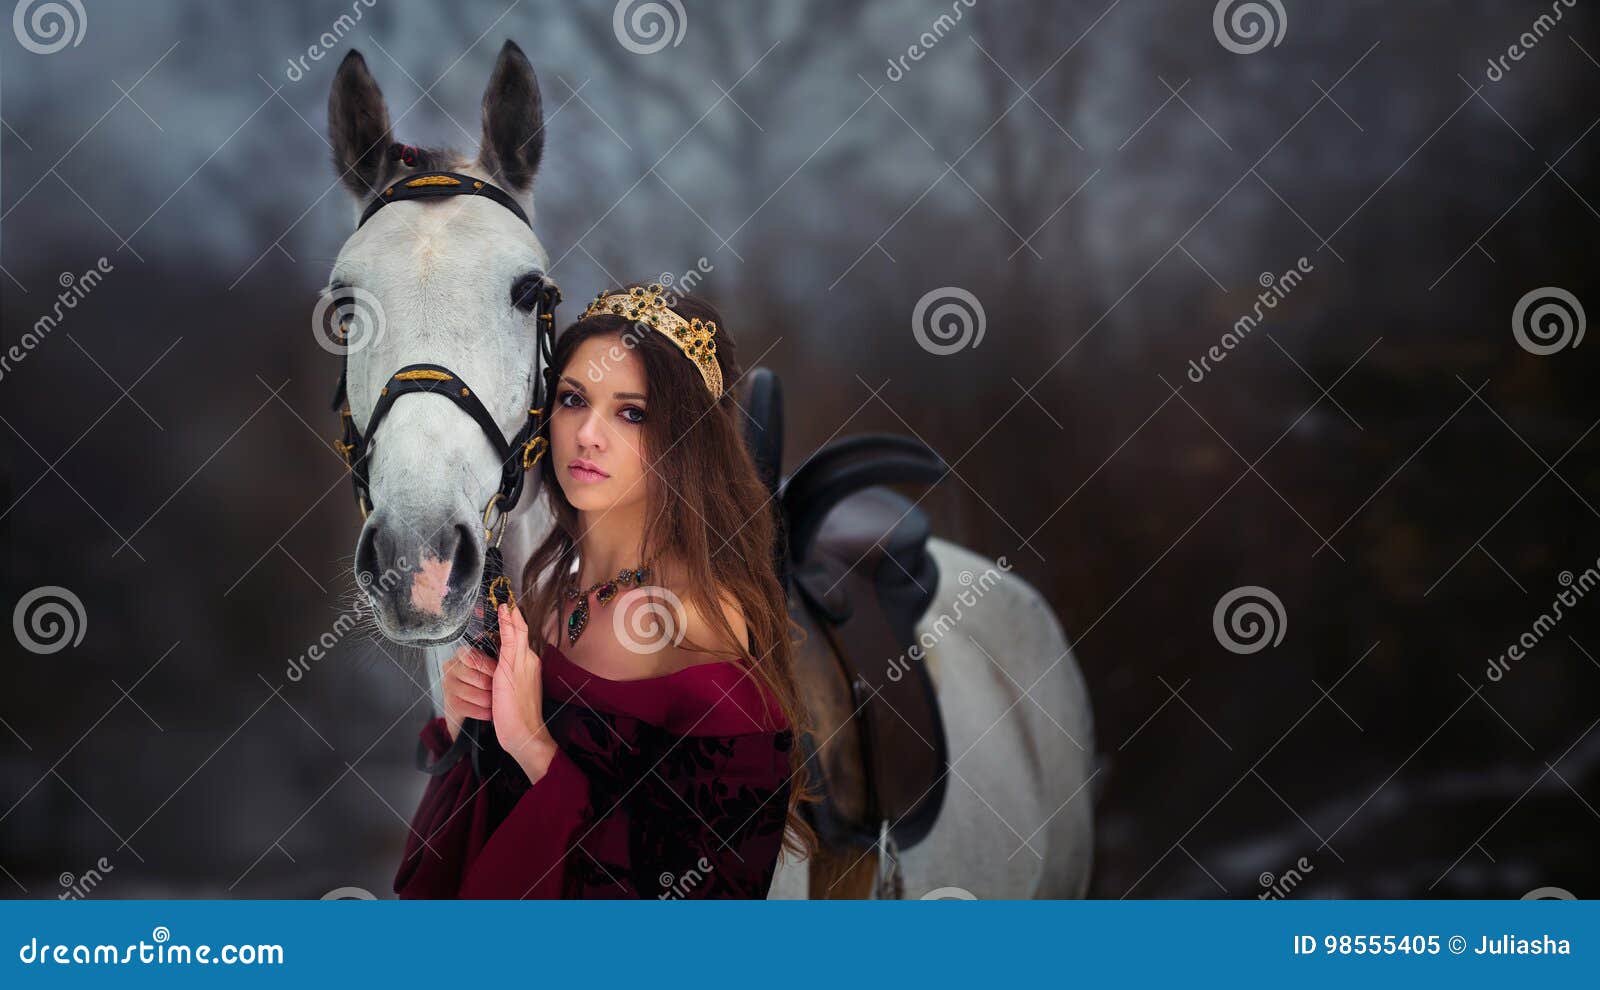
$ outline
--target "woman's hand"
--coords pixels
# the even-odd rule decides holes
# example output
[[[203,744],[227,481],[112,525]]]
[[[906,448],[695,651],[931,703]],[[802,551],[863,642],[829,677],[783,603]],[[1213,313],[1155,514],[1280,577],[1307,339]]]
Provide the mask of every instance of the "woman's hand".
[[[466,717],[488,721],[492,715],[491,696],[494,661],[469,645],[463,645],[441,666],[442,682],[443,714],[451,741],[456,738]]]
[[[492,720],[499,743],[519,764],[532,782],[538,781],[545,773],[556,752],[556,745],[543,722],[542,674],[540,658],[530,650],[528,628],[519,608],[502,603],[498,608],[500,635],[500,655],[492,676]]]

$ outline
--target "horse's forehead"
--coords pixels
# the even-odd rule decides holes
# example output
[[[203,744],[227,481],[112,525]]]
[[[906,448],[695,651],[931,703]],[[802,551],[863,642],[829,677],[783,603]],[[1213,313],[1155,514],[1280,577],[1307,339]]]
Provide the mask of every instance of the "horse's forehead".
[[[427,204],[397,204],[380,211],[348,240],[340,258],[384,281],[403,279],[427,282],[460,280],[470,286],[469,273],[487,274],[528,265],[543,266],[544,250],[529,229],[495,212],[504,210],[495,203],[447,201]]]

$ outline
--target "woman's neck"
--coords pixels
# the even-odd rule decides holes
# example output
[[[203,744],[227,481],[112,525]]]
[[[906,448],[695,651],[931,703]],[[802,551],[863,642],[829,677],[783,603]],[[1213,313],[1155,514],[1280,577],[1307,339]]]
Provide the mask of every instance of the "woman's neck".
[[[579,560],[578,587],[585,588],[614,577],[622,570],[637,568],[646,563],[642,558],[644,527],[642,503],[625,509],[614,508],[603,512],[580,512],[577,545]]]

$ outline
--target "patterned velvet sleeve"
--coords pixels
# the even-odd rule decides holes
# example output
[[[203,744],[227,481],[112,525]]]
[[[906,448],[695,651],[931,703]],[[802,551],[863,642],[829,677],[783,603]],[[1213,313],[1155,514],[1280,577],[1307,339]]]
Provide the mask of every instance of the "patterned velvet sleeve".
[[[393,885],[399,898],[456,898],[462,871],[481,846],[488,829],[493,793],[474,778],[470,758],[460,758],[441,774],[429,777],[407,833],[404,854]],[[434,762],[444,756],[452,741],[443,718],[435,716],[425,724],[418,737]]]
[[[491,836],[462,882],[461,898],[765,898],[770,885],[782,841],[789,791],[790,730],[723,736],[676,735],[640,719],[571,706],[556,717],[567,721],[551,728],[562,746],[546,775],[533,784]]]

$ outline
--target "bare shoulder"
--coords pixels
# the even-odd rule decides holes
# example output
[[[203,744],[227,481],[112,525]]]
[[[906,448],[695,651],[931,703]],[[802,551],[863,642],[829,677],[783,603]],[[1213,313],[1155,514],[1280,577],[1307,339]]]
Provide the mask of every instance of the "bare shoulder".
[[[716,598],[722,614],[733,635],[732,641],[721,634],[711,619],[703,614],[693,604],[686,604],[686,639],[713,651],[721,657],[744,656],[748,654],[748,626],[744,612],[736,598],[725,589],[719,588]]]

